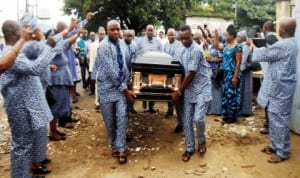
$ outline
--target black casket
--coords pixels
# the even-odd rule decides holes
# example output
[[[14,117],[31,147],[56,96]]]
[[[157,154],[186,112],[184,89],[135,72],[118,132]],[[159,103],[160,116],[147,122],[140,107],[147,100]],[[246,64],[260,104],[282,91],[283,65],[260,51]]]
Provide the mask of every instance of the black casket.
[[[167,53],[155,51],[151,51],[138,55],[132,64],[133,84],[133,89],[136,96],[136,99],[158,101],[170,101],[171,97],[168,94],[176,91],[180,87],[183,75],[183,69],[179,62]]]

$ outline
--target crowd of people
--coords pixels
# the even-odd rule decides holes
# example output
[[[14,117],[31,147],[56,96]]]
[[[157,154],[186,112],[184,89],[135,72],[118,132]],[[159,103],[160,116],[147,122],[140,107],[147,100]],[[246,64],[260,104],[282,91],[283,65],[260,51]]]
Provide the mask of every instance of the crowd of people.
[[[12,134],[11,165],[11,177],[30,177],[30,173],[34,174],[48,174],[52,170],[46,166],[52,161],[47,157],[47,137],[52,141],[66,140],[66,134],[58,130],[56,126],[72,129],[78,120],[72,119],[72,103],[77,103],[79,94],[76,89],[76,84],[81,82],[83,88],[91,96],[95,96],[95,107],[97,111],[101,112],[107,131],[108,138],[111,149],[111,156],[117,159],[120,164],[125,164],[127,160],[126,147],[126,132],[128,124],[128,112],[136,113],[134,106],[135,95],[132,89],[132,83],[131,64],[140,53],[151,51],[159,51],[167,53],[180,63],[184,71],[181,85],[178,90],[169,94],[173,100],[166,103],[168,107],[165,117],[172,117],[175,109],[178,123],[173,132],[177,133],[184,131],[186,149],[182,156],[182,161],[187,162],[196,151],[201,155],[207,152],[205,130],[205,115],[209,114],[222,116],[224,123],[232,124],[237,122],[239,116],[252,116],[252,65],[256,62],[266,62],[268,66],[258,97],[258,103],[265,109],[266,117],[266,123],[261,132],[270,134],[270,145],[263,148],[262,152],[272,155],[267,162],[278,163],[288,159],[290,154],[289,122],[292,102],[296,81],[296,67],[297,47],[294,35],[297,24],[293,18],[282,19],[279,26],[279,35],[282,39],[278,41],[274,32],[272,22],[268,21],[264,24],[262,33],[257,33],[266,39],[265,47],[258,48],[251,39],[247,37],[247,30],[238,31],[233,25],[229,25],[224,31],[217,29],[210,32],[207,27],[200,26],[194,34],[190,26],[184,24],[178,32],[173,28],[167,29],[166,38],[162,30],[157,37],[154,26],[150,24],[146,26],[144,33],[140,37],[136,36],[134,30],[122,30],[119,22],[115,20],[110,20],[105,27],[100,26],[97,33],[88,31],[84,28],[94,14],[88,13],[83,21],[72,19],[69,26],[63,22],[58,22],[56,29],[51,29],[43,36],[34,16],[26,15],[18,22],[10,20],[4,22],[2,29],[6,43],[2,52],[0,63],[0,89],[4,99],[4,104]],[[157,112],[154,101],[144,102],[142,107],[152,114]],[[195,142],[194,123],[196,128],[197,150]],[[48,135],[48,123],[50,129]]]

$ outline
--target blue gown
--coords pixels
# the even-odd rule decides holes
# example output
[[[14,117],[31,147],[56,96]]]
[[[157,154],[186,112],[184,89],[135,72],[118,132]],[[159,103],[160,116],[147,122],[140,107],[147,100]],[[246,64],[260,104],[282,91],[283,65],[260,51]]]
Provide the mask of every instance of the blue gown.
[[[216,79],[211,79],[212,85],[212,100],[209,105],[207,113],[212,114],[219,115],[221,114],[222,102],[222,81],[214,80]],[[213,45],[210,48],[210,55],[212,59],[223,58],[223,54],[222,51],[217,50]],[[211,66],[212,71],[217,69],[216,68],[221,64],[214,63],[210,63],[210,68]]]
[[[235,70],[236,66],[236,60],[235,56],[236,52],[242,52],[242,46],[238,43],[235,47],[231,48],[229,48],[226,44],[222,54],[224,55],[222,65],[224,72],[223,82],[224,82],[223,94],[222,103],[222,115],[225,117],[231,118],[235,118],[239,115],[240,109],[240,81],[236,87],[232,85],[231,81],[234,75]],[[239,72],[238,77],[239,82],[241,76]]]

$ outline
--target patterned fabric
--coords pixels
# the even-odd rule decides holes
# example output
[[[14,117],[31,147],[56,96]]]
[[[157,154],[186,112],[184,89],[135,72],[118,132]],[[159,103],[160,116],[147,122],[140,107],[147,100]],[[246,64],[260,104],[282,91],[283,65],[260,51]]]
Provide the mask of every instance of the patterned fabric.
[[[25,15],[21,18],[19,22],[21,26],[22,27],[26,26],[30,26],[32,31],[35,31],[38,27],[39,29],[37,18],[31,15],[25,14],[27,15]]]
[[[235,56],[236,52],[242,52],[242,47],[239,43],[233,48],[229,48],[226,44],[223,52],[224,56],[222,64],[222,67],[224,71],[224,76],[223,80],[224,84],[223,92],[222,105],[222,115],[226,117],[234,117],[238,116],[240,109],[240,82],[239,83],[237,87],[233,86],[231,82],[232,78],[233,78],[236,65],[236,60]],[[238,76],[238,80],[240,81],[240,74]]]
[[[71,111],[71,101],[70,88],[69,86],[61,85],[55,85],[53,86],[49,86],[50,91],[52,92],[53,96],[55,99],[55,104],[51,106],[51,111],[54,117],[54,118],[58,118],[65,117],[69,116]]]
[[[11,167],[10,170],[10,174],[11,178],[29,178],[31,177],[30,172],[30,167],[32,160],[33,144],[35,137],[38,132],[38,130],[34,131],[32,130],[27,132],[24,130],[14,127],[12,128],[11,129],[11,148],[10,157],[11,155],[10,162]]]
[[[194,131],[193,123],[195,123],[196,128],[197,138],[198,144],[202,145],[206,143],[205,128],[205,120],[204,115],[207,111],[208,102],[198,103],[192,103],[184,101],[184,123],[183,121],[184,126],[184,133],[185,137],[186,151],[193,152],[194,152],[195,148],[195,144]]]
[[[49,47],[45,46],[44,50],[36,60],[28,60],[24,53],[20,54],[12,67],[0,76],[0,81],[1,91],[3,96],[5,100],[4,106],[6,110],[11,128],[16,127],[17,129],[21,129],[28,132],[31,130],[37,130],[47,124],[52,119],[52,115],[48,106],[39,76],[42,74],[49,65],[50,60],[55,56],[55,52]],[[11,49],[11,46],[7,46],[3,53],[5,53]]]
[[[47,131],[44,130],[53,117],[50,110],[45,97],[45,93],[42,86],[40,78],[41,74],[45,71],[56,54],[55,50],[47,46],[43,43],[39,43],[43,49],[39,56],[35,56],[36,59],[32,58],[28,59],[27,56],[31,57],[35,55],[30,53],[31,49],[36,49],[34,45],[35,43],[31,43],[31,45],[24,45],[23,49],[11,68],[4,72],[0,77],[0,81],[1,91],[5,100],[4,108],[5,107],[11,129],[12,135],[11,164],[11,177],[21,177],[30,178],[29,168],[32,161],[37,162],[41,161],[44,157],[46,153],[45,148],[48,144],[42,141],[38,147],[36,143],[42,139],[47,141],[46,137]],[[6,45],[6,49],[2,52],[7,53],[12,47]]]
[[[184,92],[184,97],[186,102],[187,101],[192,103],[203,102],[207,102],[211,100],[212,99],[211,92],[211,78],[210,80],[211,72],[210,67],[204,58],[201,50],[199,46],[194,41],[189,48],[182,46],[178,51],[175,56],[177,56],[174,58],[179,59],[179,60],[184,69],[184,72],[187,73],[190,71],[194,71],[195,75],[193,80]]]
[[[209,102],[208,110],[207,112],[211,114],[221,115],[222,101],[222,83],[223,82],[212,79],[211,78],[212,86],[212,99],[210,103]],[[210,56],[212,59],[213,60],[219,58],[223,58],[223,52],[215,48],[212,44],[209,48]],[[213,63],[209,63],[212,70],[216,70],[218,64],[219,66],[220,64]]]
[[[127,44],[124,42],[126,45],[126,64],[128,69],[131,70],[131,65],[132,61],[136,58],[136,47],[133,43],[129,44]]]
[[[108,134],[109,138],[109,142],[112,148],[116,148],[120,152],[124,152],[126,149],[126,133],[128,120],[126,108],[127,108],[126,100],[125,95],[117,101],[116,102],[104,103],[100,99],[100,106]]]
[[[125,64],[122,68],[123,73],[124,71],[124,79],[120,80],[119,75],[120,68],[117,60],[118,56],[118,50],[116,46],[107,38],[100,43],[95,61],[94,68],[92,74],[92,79],[97,79],[97,93],[100,100],[100,106],[106,126],[108,133],[110,143],[113,148],[117,148],[120,153],[125,151],[126,142],[127,116],[126,108],[127,108],[126,102],[127,103],[124,92],[127,88],[127,84],[129,77],[129,73]],[[123,64],[125,63],[126,49],[126,44],[122,41],[118,40],[120,46],[119,57],[122,56]]]
[[[208,102],[212,99],[211,92],[211,82],[210,78],[211,72],[208,64],[204,58],[201,50],[199,46],[194,42],[188,47],[182,46],[178,51],[175,58],[180,60],[180,62],[184,69],[185,73],[187,73],[190,71],[194,71],[195,75],[189,86],[185,89],[184,94],[184,108],[183,121],[185,136],[186,147],[186,151],[193,152],[195,148],[193,123],[194,122],[196,126],[198,142],[200,144],[205,144],[205,125],[204,116],[207,111]]]
[[[263,83],[260,89],[257,100],[262,107],[267,108],[269,119],[269,133],[271,144],[270,146],[275,150],[278,155],[284,158],[288,158],[290,154],[290,147],[289,124],[294,92],[295,92],[296,84],[297,58],[298,50],[296,40],[295,38],[286,38],[282,40],[277,42],[268,48],[259,48],[254,50],[253,55],[253,61],[268,62],[269,66],[267,72],[264,77]]]
[[[76,64],[76,57],[73,50],[71,46],[65,50],[65,55],[67,56],[69,64],[68,63],[69,67],[69,71],[70,70],[73,81],[77,81]],[[73,30],[66,35],[65,39],[67,39],[72,36],[76,34],[79,28],[74,28]],[[86,27],[88,21],[86,19],[82,21],[76,26],[80,27],[85,28],[85,25]]]
[[[182,44],[177,40],[176,40],[172,43],[169,42],[169,41],[165,43],[163,50],[165,52],[169,54],[173,57],[175,57],[176,51]]]
[[[270,147],[277,152],[276,153],[276,154],[283,158],[284,158],[288,159],[290,155],[291,150],[290,145],[290,131],[289,127],[290,121],[290,114],[280,113],[268,112],[269,122],[269,129]]]
[[[268,48],[259,48],[254,50],[252,58],[255,63],[255,61],[264,62],[268,62],[269,64],[267,72],[264,76],[264,80],[259,92],[257,100],[262,107],[266,107],[268,104],[268,111],[276,113],[290,113],[292,100],[296,84],[296,73],[297,67],[296,63],[297,53],[297,47],[295,38],[289,38],[279,41]]]
[[[242,71],[241,76],[241,82],[240,86],[241,96],[241,109],[240,114],[251,115],[252,113],[252,72],[251,70],[245,71],[248,57],[250,53],[250,48],[248,45],[244,44],[241,46],[243,47],[242,51],[242,58],[240,70]]]
[[[212,79],[211,81],[212,85],[212,99],[209,103],[207,113],[212,114],[219,115],[221,114],[222,104],[222,85],[221,83],[216,81]]]
[[[160,41],[157,38],[153,37],[152,40],[149,40],[147,36],[145,36],[140,38],[137,45],[137,49],[138,53],[148,51],[163,51],[162,45]]]
[[[47,143],[48,139],[47,138],[48,130],[47,126],[41,128],[37,131],[33,141],[32,158],[32,163],[39,163],[47,158],[47,154],[46,156],[47,150]]]
[[[72,86],[73,84],[72,76],[70,70],[69,65],[68,67],[69,60],[65,54],[66,53],[62,53],[57,55],[52,59],[51,64],[53,64],[57,66],[57,70],[53,72],[51,72],[51,86],[58,85]],[[61,46],[61,50],[64,51],[68,49],[69,47],[69,42],[66,40],[60,40],[57,45]]]
[[[219,50],[218,50],[213,46],[215,45],[210,45],[209,47],[209,51],[211,59],[213,60],[217,60],[219,58],[223,58],[223,51]],[[217,64],[213,62],[211,63],[209,63],[212,70],[216,69],[218,64]]]
[[[182,44],[177,40],[176,40],[172,43],[171,44],[168,40],[165,44],[164,47],[164,52],[168,53],[169,54],[173,57],[175,58],[177,50],[181,48]],[[176,104],[175,105],[175,109],[176,111],[178,124],[179,126],[183,126],[183,100],[181,100]],[[167,113],[172,113],[173,115],[174,105],[172,102],[168,102],[168,109]]]
[[[126,66],[123,67],[124,74],[124,78],[121,82],[119,79],[119,66],[117,60],[117,53],[116,48],[106,37],[100,44],[95,62],[94,67],[92,74],[92,79],[97,79],[98,85],[98,94],[102,102],[114,102],[119,100],[124,94],[124,90],[127,89],[127,82],[129,78],[129,74],[128,70]],[[120,46],[123,58],[125,64],[126,48],[124,43],[120,41]]]

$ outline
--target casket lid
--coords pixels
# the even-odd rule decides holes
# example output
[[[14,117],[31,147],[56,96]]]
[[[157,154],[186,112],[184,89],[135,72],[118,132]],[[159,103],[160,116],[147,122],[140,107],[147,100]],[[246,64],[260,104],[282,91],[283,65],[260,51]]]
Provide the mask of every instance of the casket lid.
[[[175,60],[177,60],[167,53],[159,51],[148,51],[146,52],[140,53],[134,61],[134,63],[149,64],[167,65],[172,65],[171,62]]]
[[[132,71],[137,71],[145,73],[167,74],[168,74],[172,75],[176,73],[182,74],[183,72],[182,66],[180,65],[179,61],[175,59],[170,55],[164,52],[158,51],[149,51],[140,54],[137,57],[132,63]]]

